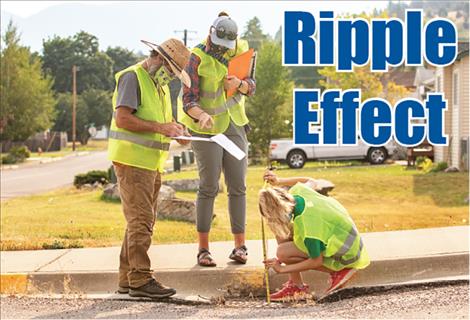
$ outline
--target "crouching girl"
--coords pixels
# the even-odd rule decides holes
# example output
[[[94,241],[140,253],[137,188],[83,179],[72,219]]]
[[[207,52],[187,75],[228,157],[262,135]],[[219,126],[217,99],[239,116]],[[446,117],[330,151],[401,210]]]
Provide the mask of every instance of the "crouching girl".
[[[260,212],[265,218],[269,227],[276,236],[278,243],[277,258],[265,260],[265,265],[272,268],[278,273],[285,273],[289,274],[289,279],[278,292],[271,295],[271,301],[281,301],[293,297],[301,297],[309,292],[308,285],[302,281],[301,271],[314,270],[329,273],[330,277],[330,285],[326,293],[330,293],[344,285],[352,277],[356,270],[365,268],[369,265],[370,261],[362,240],[353,221],[344,207],[335,199],[321,195],[314,190],[316,185],[315,180],[308,178],[279,178],[271,171],[267,171],[263,177],[274,187],[260,191],[259,198]],[[289,191],[279,187],[291,187]]]

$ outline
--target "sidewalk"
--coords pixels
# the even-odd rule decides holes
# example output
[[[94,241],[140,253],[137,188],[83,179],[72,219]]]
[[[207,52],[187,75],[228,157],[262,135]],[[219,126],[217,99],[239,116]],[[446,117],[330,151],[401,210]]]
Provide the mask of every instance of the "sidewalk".
[[[469,226],[372,233],[363,234],[364,242],[372,261],[371,265],[357,275],[351,283],[352,286],[369,286],[432,280],[438,278],[468,278],[469,264]],[[119,251],[119,247],[101,248],[29,251],[1,252],[1,293],[112,293],[116,288]],[[149,251],[157,279],[187,294],[214,296],[228,292],[234,295],[264,294],[261,240],[251,240],[246,243],[249,250],[249,259],[246,265],[233,264],[228,258],[233,245],[229,242],[217,242],[212,244],[211,251],[218,264],[216,268],[203,268],[196,265],[197,244],[153,245]],[[327,275],[317,272],[311,271],[304,274],[305,279],[314,291],[321,292],[326,288]],[[271,288],[278,287],[286,279],[285,275],[271,274]],[[268,246],[270,258],[275,255],[276,243],[270,239]]]

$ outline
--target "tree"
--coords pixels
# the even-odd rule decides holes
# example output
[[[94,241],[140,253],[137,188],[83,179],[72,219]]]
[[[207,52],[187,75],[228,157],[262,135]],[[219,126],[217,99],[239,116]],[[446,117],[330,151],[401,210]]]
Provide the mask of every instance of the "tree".
[[[77,96],[76,121],[76,130],[77,138],[82,145],[86,145],[90,137],[88,130],[92,126],[99,128],[110,123],[112,114],[111,97],[111,92],[95,89],[90,89]],[[57,116],[53,129],[56,131],[63,131],[67,132],[69,140],[72,140],[72,97],[70,93],[60,93],[58,96],[58,100],[55,108]]]
[[[89,126],[94,125],[97,129],[105,125],[108,126],[111,120],[113,110],[112,105],[112,95],[110,92],[96,89],[90,89],[81,93],[81,98],[82,98],[87,107],[87,111],[88,123]]]
[[[292,128],[292,107],[291,100],[293,83],[290,79],[289,70],[282,66],[281,61],[281,47],[276,43],[272,41],[265,41],[259,51],[256,74],[256,81],[257,87],[255,95],[247,100],[247,114],[250,120],[252,130],[249,134],[249,140],[251,144],[251,155],[261,160],[268,158],[270,143],[271,139],[291,136]]]
[[[118,46],[116,47],[107,47],[106,54],[112,59],[113,63],[113,72],[112,70],[113,75],[122,70],[138,62],[140,57],[132,51]]]
[[[54,89],[59,93],[70,92],[72,88],[72,66],[76,65],[81,69],[77,74],[77,92],[80,93],[91,88],[105,90],[112,90],[114,86],[113,69],[113,61],[106,53],[99,51],[98,39],[93,35],[82,31],[71,37],[63,38],[56,36],[43,42],[43,69],[55,78]]]
[[[55,102],[52,89],[53,80],[48,76],[43,75],[41,61],[37,56],[31,54],[30,49],[19,44],[20,38],[16,27],[10,22],[5,33],[2,38],[4,45],[1,51],[1,71],[0,90],[1,98],[0,121],[0,132],[2,141],[24,141],[33,134],[46,129],[50,126],[54,115],[53,108]]]
[[[245,32],[242,34],[242,38],[248,41],[250,48],[254,48],[257,52],[261,47],[263,43],[263,42],[269,40],[269,36],[268,35],[263,33],[261,26],[260,20],[256,17],[255,17],[250,20],[247,23],[245,28]]]

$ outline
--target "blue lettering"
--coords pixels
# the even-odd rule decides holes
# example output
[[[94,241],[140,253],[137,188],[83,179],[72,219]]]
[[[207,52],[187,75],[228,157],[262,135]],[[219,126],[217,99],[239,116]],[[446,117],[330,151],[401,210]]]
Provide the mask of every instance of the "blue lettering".
[[[403,100],[396,105],[395,110],[395,137],[397,142],[405,146],[413,146],[418,145],[425,139],[425,129],[424,124],[412,123],[411,119],[424,118],[425,112],[421,103],[415,100]]]
[[[392,131],[391,126],[392,114],[390,105],[386,101],[379,99],[369,99],[362,105],[361,116],[361,135],[364,142],[370,145],[374,145],[378,146],[387,143],[391,137]]]
[[[317,110],[310,110],[309,105],[312,102],[318,102],[319,94],[319,90],[294,90],[294,144],[319,144],[319,137],[318,133],[309,133],[310,123],[318,123],[319,117]]]
[[[285,11],[284,38],[284,52],[283,56],[284,60],[284,64],[315,64],[315,40],[312,38],[315,33],[315,19],[313,15],[307,12],[293,11]],[[299,47],[300,43],[302,46],[302,61],[300,62],[299,54],[300,52]],[[301,30],[299,30],[299,23],[303,24]]]

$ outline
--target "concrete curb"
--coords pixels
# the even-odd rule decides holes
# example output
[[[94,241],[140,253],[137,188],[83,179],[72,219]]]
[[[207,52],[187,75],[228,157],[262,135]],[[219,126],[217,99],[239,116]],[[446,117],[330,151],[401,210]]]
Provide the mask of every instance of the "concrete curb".
[[[397,259],[374,260],[369,267],[359,272],[355,278],[349,282],[349,287],[366,287],[415,282],[426,282],[434,279],[450,277],[468,278],[469,270],[469,252]],[[229,268],[186,270],[165,269],[159,270],[155,275],[157,279],[187,295],[200,295],[208,297],[226,296],[237,297],[265,295],[264,280],[264,269],[260,267],[245,267],[236,269]],[[74,294],[111,293],[115,291],[118,273],[114,271],[102,271],[98,272],[37,272],[0,275],[0,294]],[[327,286],[328,275],[318,272],[311,271],[304,273],[304,280],[310,285],[313,292],[323,292]],[[271,273],[270,280],[272,290],[280,286],[288,276]]]

